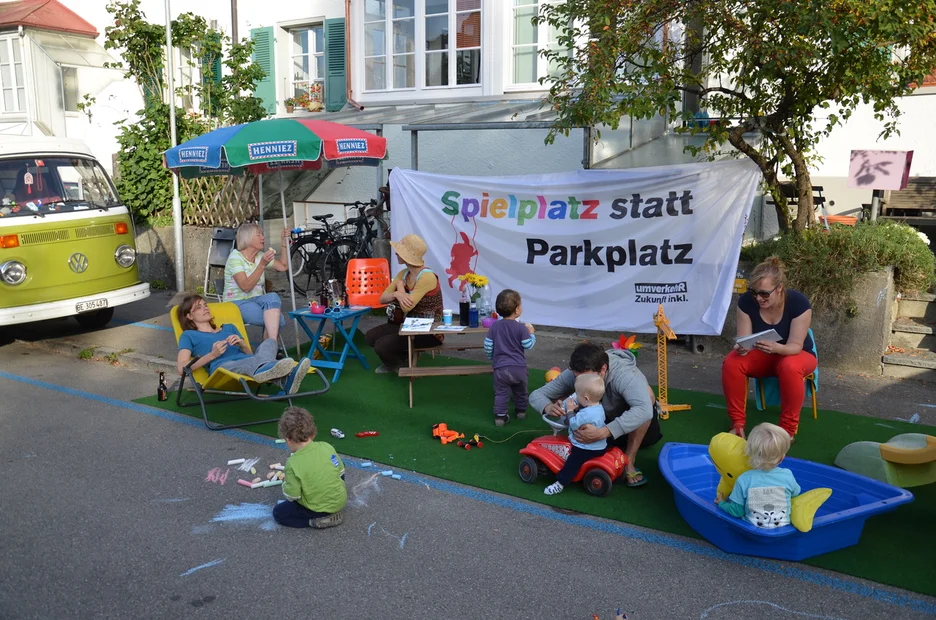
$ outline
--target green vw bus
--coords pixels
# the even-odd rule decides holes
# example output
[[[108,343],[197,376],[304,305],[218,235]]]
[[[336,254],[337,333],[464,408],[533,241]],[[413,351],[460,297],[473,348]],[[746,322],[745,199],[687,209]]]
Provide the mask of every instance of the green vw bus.
[[[122,204],[108,175],[83,143],[64,138],[3,136],[0,140],[0,327],[10,325],[73,315],[84,328],[101,328],[110,321],[116,306],[149,297],[149,284],[140,281],[136,261],[134,224],[128,208]]]

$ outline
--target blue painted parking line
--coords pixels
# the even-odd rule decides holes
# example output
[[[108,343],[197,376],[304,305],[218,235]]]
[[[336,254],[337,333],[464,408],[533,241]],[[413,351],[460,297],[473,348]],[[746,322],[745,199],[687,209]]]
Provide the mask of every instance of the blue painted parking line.
[[[173,328],[156,324],[139,321],[135,322],[121,319],[113,318],[111,322],[124,326],[131,326],[152,329],[162,331],[173,332]]]

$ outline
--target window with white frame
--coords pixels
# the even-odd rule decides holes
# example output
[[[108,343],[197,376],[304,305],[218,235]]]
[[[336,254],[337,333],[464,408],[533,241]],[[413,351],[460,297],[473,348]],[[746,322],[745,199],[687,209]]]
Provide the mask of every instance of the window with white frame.
[[[364,58],[365,90],[385,90],[442,87],[462,85],[481,85],[481,46],[482,0],[364,0]],[[417,75],[419,65],[423,66],[422,75]]]
[[[538,84],[540,78],[555,74],[556,68],[553,63],[548,62],[539,52],[543,50],[557,50],[561,48],[557,42],[560,31],[548,24],[534,24],[532,20],[537,16],[543,4],[554,4],[562,0],[513,0],[512,33],[511,82],[516,85]]]
[[[20,113],[26,111],[26,86],[21,43],[19,37],[11,37],[7,38],[0,38],[0,113]]]
[[[64,107],[65,111],[70,112],[77,112],[79,100],[78,77],[78,69],[75,67],[61,66],[62,75]]]
[[[290,30],[291,48],[291,84],[292,96],[298,98],[304,94],[323,102],[325,67],[325,59],[324,30],[322,25],[308,27]]]

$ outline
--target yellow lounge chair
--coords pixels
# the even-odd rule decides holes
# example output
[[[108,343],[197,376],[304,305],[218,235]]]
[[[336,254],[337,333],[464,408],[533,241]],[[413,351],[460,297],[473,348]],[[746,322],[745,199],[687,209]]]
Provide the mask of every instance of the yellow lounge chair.
[[[209,430],[221,430],[273,422],[277,422],[280,417],[227,425],[217,424],[209,420],[206,405],[250,399],[265,402],[285,400],[292,406],[292,399],[326,393],[331,386],[324,374],[317,368],[310,368],[323,380],[324,389],[287,395],[265,395],[260,393],[265,384],[259,384],[250,376],[235,373],[223,368],[219,368],[209,375],[206,366],[191,371],[191,366],[197,358],[193,357],[192,361],[184,369],[177,393],[177,405],[181,407],[200,405],[202,410],[204,423]],[[250,346],[239,308],[233,303],[208,303],[215,325],[231,324],[235,326],[241,335],[249,350]],[[175,305],[170,313],[177,346],[183,331],[180,325]],[[199,402],[183,402],[182,397],[185,387],[186,378],[191,381],[192,387],[188,389],[195,392]],[[219,399],[205,400],[205,394],[221,394],[229,397]],[[279,391],[279,385],[272,384]]]

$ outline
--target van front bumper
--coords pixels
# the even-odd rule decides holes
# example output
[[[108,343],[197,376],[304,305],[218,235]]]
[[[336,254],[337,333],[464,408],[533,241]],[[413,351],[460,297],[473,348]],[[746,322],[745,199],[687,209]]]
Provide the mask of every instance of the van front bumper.
[[[144,283],[116,290],[69,299],[26,306],[0,309],[0,326],[17,324],[77,315],[76,305],[105,299],[109,308],[129,303],[149,297],[150,293],[149,283]]]

